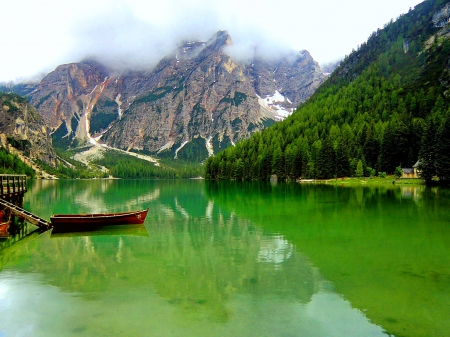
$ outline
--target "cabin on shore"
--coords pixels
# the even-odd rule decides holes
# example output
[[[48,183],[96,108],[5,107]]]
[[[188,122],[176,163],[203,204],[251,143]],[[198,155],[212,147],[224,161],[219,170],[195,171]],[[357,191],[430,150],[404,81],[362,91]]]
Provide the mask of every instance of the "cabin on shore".
[[[400,178],[414,178],[412,179],[420,178],[419,174],[420,172],[419,167],[420,163],[421,162],[417,161],[412,168],[402,168],[402,177]]]

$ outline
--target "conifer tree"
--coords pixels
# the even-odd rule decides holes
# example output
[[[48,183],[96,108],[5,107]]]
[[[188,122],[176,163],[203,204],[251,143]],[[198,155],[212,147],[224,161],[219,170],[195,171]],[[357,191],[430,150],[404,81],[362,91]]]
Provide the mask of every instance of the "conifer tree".
[[[357,164],[357,166],[355,174],[356,177],[363,177],[364,172],[363,167],[362,161],[360,159]]]
[[[436,129],[434,119],[430,116],[427,121],[424,134],[419,155],[419,163],[420,177],[424,180],[426,184],[430,184],[433,178],[436,174],[436,168],[435,164],[436,160]]]
[[[450,183],[450,122],[449,118],[444,118],[442,123],[438,130],[437,136],[436,157],[436,173],[440,180],[446,184]]]

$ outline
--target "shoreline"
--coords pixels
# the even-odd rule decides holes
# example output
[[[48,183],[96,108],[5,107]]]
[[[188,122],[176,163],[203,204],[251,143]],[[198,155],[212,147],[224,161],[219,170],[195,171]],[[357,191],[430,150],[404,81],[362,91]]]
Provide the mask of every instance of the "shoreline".
[[[322,179],[300,179],[296,181],[299,183],[309,183],[320,184],[343,185],[387,185],[385,184],[394,185],[398,185],[403,186],[407,185],[420,186],[425,186],[424,181],[419,178],[400,178],[398,179],[393,176],[388,176],[385,178],[380,178],[376,177],[372,178],[364,178],[346,177],[342,178]]]

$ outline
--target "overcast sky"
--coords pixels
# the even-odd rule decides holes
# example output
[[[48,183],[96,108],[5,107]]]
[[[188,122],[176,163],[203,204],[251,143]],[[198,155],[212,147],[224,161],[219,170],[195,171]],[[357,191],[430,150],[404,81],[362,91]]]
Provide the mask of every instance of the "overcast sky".
[[[3,2],[1,6],[0,35],[0,82],[41,75],[50,71],[60,64],[80,61],[84,57],[101,55],[105,61],[118,67],[131,67],[138,69],[152,66],[184,40],[206,40],[219,30],[227,30],[232,37],[235,55],[249,58],[257,45],[260,52],[268,56],[273,56],[285,49],[308,50],[316,61],[322,64],[342,58],[367,39],[371,33],[423,1],[415,0],[260,0],[84,0],[71,1],[60,0],[16,0]]]

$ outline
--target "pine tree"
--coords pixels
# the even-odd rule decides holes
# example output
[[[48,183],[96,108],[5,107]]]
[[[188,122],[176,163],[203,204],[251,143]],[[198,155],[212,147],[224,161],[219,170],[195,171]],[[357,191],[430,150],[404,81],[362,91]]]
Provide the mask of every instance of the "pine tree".
[[[285,174],[285,163],[283,151],[282,151],[280,146],[277,146],[274,151],[273,153],[272,160],[272,173],[277,175],[279,179],[280,178],[284,178]]]
[[[419,165],[420,177],[424,180],[426,184],[430,184],[433,178],[436,174],[436,168],[435,164],[436,160],[436,129],[434,120],[431,116],[427,121],[424,134],[419,155]]]
[[[317,178],[321,179],[325,179],[334,178],[336,175],[336,166],[334,149],[328,136],[323,142],[318,156],[316,172],[317,172]]]
[[[436,173],[440,180],[446,184],[450,183],[450,118],[444,118],[443,122],[438,130],[437,136],[436,159]]]
[[[358,177],[363,177],[364,172],[363,167],[362,161],[360,159],[357,164],[357,167],[355,172],[355,176]]]

